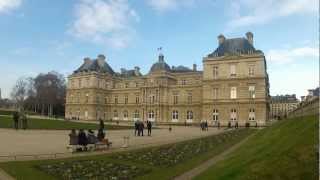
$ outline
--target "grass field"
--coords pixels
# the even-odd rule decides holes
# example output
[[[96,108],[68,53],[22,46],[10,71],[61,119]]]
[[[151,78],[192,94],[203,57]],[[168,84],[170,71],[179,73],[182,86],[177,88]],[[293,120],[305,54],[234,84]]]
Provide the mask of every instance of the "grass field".
[[[262,130],[253,136],[234,153],[230,155],[230,157],[209,168],[206,172],[195,178],[197,180],[209,179],[212,180],[223,180],[227,179],[238,180],[256,179],[263,180],[279,179],[284,180],[314,180],[319,178],[318,170],[318,151],[319,153],[318,130],[319,125],[317,116],[307,116],[309,117],[298,118],[282,121],[271,127]]]
[[[46,119],[35,119],[29,118],[28,121],[28,129],[45,129],[60,130],[79,129],[92,129],[94,130],[99,128],[98,124],[86,123],[75,122],[58,120]],[[13,128],[13,123],[12,116],[0,116],[0,128]],[[123,126],[109,125],[105,124],[105,128],[109,130],[112,129],[126,129],[133,128],[130,126]]]
[[[239,130],[229,131],[213,136],[196,139],[168,145],[125,152],[111,154],[107,155],[91,156],[58,160],[34,161],[1,163],[0,167],[17,179],[29,180],[42,179],[50,180],[53,179],[157,179],[162,180],[169,179],[186,171],[200,164],[209,158],[217,155],[226,149],[230,147],[256,131],[251,129],[243,129]]]

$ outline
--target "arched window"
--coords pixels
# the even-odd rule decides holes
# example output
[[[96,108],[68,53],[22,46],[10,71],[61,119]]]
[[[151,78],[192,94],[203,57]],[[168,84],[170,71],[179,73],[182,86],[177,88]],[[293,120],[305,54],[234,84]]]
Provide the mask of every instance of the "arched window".
[[[192,120],[193,118],[193,112],[191,111],[187,111],[187,120]]]
[[[172,119],[174,120],[178,120],[178,111],[176,110],[175,109],[172,113]]]
[[[213,121],[218,121],[219,119],[219,113],[218,109],[213,109]]]

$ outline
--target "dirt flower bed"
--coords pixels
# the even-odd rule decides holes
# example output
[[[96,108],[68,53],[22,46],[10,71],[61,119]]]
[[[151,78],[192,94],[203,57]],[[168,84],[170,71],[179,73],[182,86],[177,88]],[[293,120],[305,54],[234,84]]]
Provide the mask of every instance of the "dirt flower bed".
[[[105,160],[82,160],[78,161],[71,161],[40,165],[36,168],[60,179],[77,180],[85,180],[89,179],[100,180],[123,180],[132,179],[135,177],[140,176],[146,173],[148,173],[151,171],[148,169],[140,168],[136,166],[132,165],[121,164],[109,162]]]
[[[148,164],[152,166],[157,166],[170,167],[183,162],[189,160],[198,154],[205,153],[212,150],[227,141],[231,141],[234,139],[238,139],[239,136],[246,136],[248,133],[248,131],[244,129],[240,130],[236,130],[227,132],[217,135],[200,139],[188,141],[161,147],[159,148],[147,149],[142,151],[122,153],[116,156],[113,156],[114,159],[123,160],[133,162],[140,162],[144,164]]]

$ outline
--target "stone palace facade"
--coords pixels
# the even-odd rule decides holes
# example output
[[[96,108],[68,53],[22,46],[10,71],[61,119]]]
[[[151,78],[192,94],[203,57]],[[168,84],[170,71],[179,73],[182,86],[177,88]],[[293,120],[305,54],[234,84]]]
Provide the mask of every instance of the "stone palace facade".
[[[265,57],[262,51],[255,49],[253,45],[253,34],[249,31],[244,38],[237,38],[227,39],[222,35],[218,35],[218,49],[203,58],[203,71],[199,71],[194,63],[192,69],[184,66],[169,66],[165,61],[164,55],[160,53],[158,61],[154,63],[147,74],[143,75],[138,66],[131,70],[121,69],[121,72],[115,72],[107,63],[105,56],[100,55],[95,59],[85,58],[83,64],[68,77],[65,118],[69,119],[92,120],[100,120],[132,121],[139,120],[166,123],[197,123],[205,119],[212,125],[219,123],[223,126],[229,123],[243,125],[247,123],[254,125],[264,125],[268,119],[269,109],[269,83]]]

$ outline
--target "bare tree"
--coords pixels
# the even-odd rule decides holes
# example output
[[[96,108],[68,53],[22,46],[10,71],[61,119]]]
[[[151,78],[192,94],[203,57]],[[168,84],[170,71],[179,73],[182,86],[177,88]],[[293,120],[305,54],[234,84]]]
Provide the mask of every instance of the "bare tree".
[[[12,99],[14,100],[18,107],[19,111],[22,111],[24,108],[24,104],[26,97],[27,99],[28,91],[28,82],[27,78],[21,77],[16,81],[16,83],[13,88],[11,94]]]

